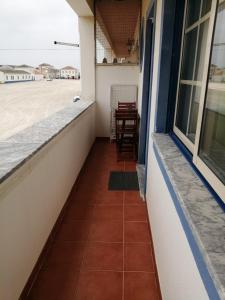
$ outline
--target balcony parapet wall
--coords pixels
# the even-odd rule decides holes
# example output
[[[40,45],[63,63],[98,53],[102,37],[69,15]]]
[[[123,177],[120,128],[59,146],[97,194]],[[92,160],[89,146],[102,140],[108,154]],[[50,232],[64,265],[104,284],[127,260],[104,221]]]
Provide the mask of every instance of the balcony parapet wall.
[[[80,101],[82,102],[75,103],[56,113],[50,116],[14,135],[4,141],[0,141],[0,156],[1,160],[0,167],[0,185],[6,180],[28,161],[36,154],[46,145],[58,135],[91,106],[95,102],[89,101]]]
[[[1,299],[10,300],[18,300],[37,262],[60,213],[64,206],[74,184],[92,146],[95,138],[95,105],[91,102],[79,101],[44,120],[0,143],[0,155],[1,159],[0,166],[1,181],[0,188],[0,241],[1,245],[0,258],[0,281]]]

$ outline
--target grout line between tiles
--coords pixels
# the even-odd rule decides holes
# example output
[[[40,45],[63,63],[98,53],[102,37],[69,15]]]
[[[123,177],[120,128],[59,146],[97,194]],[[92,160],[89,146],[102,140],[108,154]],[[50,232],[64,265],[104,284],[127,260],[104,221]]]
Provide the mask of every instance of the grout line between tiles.
[[[87,238],[85,242],[84,243],[83,253],[81,261],[80,268],[78,273],[78,277],[75,291],[75,300],[76,300],[76,299],[78,296],[78,289],[79,285],[80,277],[82,270],[82,268],[84,264],[85,260],[86,248],[88,244],[90,232],[90,228],[89,226],[88,231]]]
[[[110,272],[125,273],[140,273],[155,274],[155,272],[153,271],[144,271],[136,270],[132,271],[128,270],[127,271],[119,270],[111,269],[113,270],[105,269],[83,269],[82,271],[81,269],[79,273],[94,272]]]

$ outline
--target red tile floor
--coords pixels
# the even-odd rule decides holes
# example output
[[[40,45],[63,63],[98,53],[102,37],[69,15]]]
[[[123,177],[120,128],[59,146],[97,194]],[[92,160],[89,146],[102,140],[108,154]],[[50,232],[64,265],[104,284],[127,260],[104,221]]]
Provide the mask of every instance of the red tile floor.
[[[146,206],[136,191],[108,191],[108,181],[110,171],[120,170],[135,171],[135,162],[117,162],[115,145],[104,142],[96,142],[81,174],[78,183],[71,193],[66,211],[57,233],[39,274],[30,292],[28,299],[51,300],[157,300],[161,300],[158,284],[149,227],[147,220],[147,211]]]

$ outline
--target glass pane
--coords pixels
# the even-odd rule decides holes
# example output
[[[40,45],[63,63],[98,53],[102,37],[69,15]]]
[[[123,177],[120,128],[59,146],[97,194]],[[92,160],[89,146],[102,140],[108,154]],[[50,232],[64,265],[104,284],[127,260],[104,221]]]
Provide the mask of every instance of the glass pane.
[[[179,94],[178,99],[177,111],[176,120],[176,126],[186,135],[187,130],[188,118],[190,103],[191,92],[192,86],[188,85],[180,84]]]
[[[186,80],[193,80],[194,65],[196,48],[197,32],[197,28],[194,29],[186,34],[184,38],[184,45],[182,65],[181,74],[181,79]]]
[[[209,88],[206,102],[206,106],[204,112],[204,116],[200,146],[199,155],[202,159],[215,174],[219,177],[221,181],[225,184],[225,92],[217,90],[210,90]]]
[[[199,34],[198,46],[197,53],[196,65],[195,74],[195,80],[200,81],[202,80],[203,70],[205,57],[205,53],[207,40],[208,32],[209,20],[208,20],[200,25]]]
[[[195,140],[195,136],[196,132],[197,120],[199,107],[201,88],[199,87],[193,87],[192,99],[191,106],[190,116],[189,121],[188,137],[194,144]]]
[[[225,55],[225,2],[220,4],[218,9],[216,23],[214,39],[212,49],[212,54],[210,71],[210,75],[209,77],[211,82],[217,82],[217,84],[211,83],[208,88],[206,98],[200,143],[199,155],[202,159],[225,185],[225,94],[224,85]]]
[[[201,17],[202,16],[203,16],[208,13],[211,9],[212,0],[203,0],[202,7]]]
[[[201,1],[199,0],[189,0],[187,6],[187,18],[186,27],[188,27],[197,21],[198,21],[200,13],[200,9]]]
[[[214,82],[218,82],[225,83],[225,2],[219,6],[218,11],[214,39],[213,46],[211,63],[210,74],[209,79],[210,77],[210,81]]]

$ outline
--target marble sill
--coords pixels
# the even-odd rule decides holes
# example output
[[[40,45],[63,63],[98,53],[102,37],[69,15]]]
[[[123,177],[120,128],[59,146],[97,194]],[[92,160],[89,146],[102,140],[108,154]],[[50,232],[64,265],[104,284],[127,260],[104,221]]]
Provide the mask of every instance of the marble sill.
[[[212,279],[214,285],[219,295],[220,299],[225,299],[225,214],[223,210],[219,205],[183,155],[169,135],[154,133],[152,136],[154,149],[155,149],[158,155],[175,193],[177,199],[185,217],[205,264]]]
[[[19,168],[23,165],[53,139],[67,127],[91,106],[95,102],[91,101],[84,101],[80,101],[72,104],[35,124],[19,132],[7,139],[0,142],[0,184],[2,183]]]

